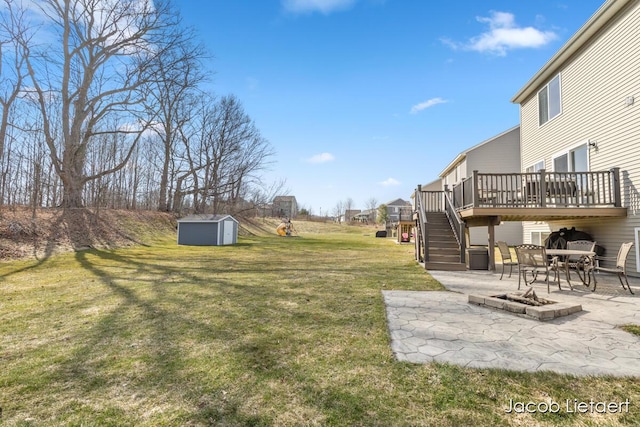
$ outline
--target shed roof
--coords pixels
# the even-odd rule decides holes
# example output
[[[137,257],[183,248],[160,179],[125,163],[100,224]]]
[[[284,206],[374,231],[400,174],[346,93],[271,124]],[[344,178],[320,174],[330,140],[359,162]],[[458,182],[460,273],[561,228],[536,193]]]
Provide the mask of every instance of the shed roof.
[[[196,214],[194,215],[190,215],[180,219],[178,219],[178,222],[221,222],[227,219],[231,219],[237,223],[240,223],[230,215],[223,215],[215,214],[217,215],[207,214]]]

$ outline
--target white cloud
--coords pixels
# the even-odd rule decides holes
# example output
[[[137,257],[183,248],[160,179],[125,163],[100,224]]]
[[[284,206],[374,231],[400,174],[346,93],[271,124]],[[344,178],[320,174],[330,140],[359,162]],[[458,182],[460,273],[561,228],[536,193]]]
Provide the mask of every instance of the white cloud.
[[[329,162],[335,160],[335,157],[330,153],[325,152],[323,153],[317,154],[307,159],[307,162],[312,163],[324,163]]]
[[[380,182],[380,186],[381,185],[385,187],[396,186],[400,185],[400,183],[399,181],[395,179],[390,177],[384,181]]]
[[[437,98],[433,98],[415,105],[411,107],[411,113],[414,114],[438,104],[446,103],[449,102],[439,97]]]
[[[448,39],[441,39],[442,42],[455,49],[464,49],[477,51],[483,53],[490,53],[504,57],[509,50],[525,48],[537,48],[545,45],[557,38],[557,35],[551,31],[544,31],[531,27],[520,27],[516,24],[514,15],[507,12],[492,11],[490,17],[476,17],[477,21],[489,25],[489,30],[479,35],[472,38],[467,43],[460,43],[452,41]]]
[[[282,5],[287,12],[303,14],[308,13],[319,12],[326,15],[336,11],[344,10],[350,8],[357,0],[282,0]]]

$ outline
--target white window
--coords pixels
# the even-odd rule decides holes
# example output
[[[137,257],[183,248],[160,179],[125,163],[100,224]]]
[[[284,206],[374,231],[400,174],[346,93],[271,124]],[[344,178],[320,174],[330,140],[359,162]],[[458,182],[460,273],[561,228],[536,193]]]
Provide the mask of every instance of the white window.
[[[544,162],[543,160],[538,162],[533,165],[526,168],[526,172],[529,173],[534,173],[539,171],[542,169],[544,169]]]
[[[564,152],[557,154],[553,159],[553,164],[554,172],[589,172],[588,143],[582,143]]]
[[[531,244],[540,245],[544,245],[545,240],[546,240],[550,233],[549,232],[539,231],[531,231],[530,234],[530,238]]]
[[[560,79],[560,75],[557,75],[543,88],[538,93],[539,125],[542,125],[555,117],[561,113],[561,98]]]

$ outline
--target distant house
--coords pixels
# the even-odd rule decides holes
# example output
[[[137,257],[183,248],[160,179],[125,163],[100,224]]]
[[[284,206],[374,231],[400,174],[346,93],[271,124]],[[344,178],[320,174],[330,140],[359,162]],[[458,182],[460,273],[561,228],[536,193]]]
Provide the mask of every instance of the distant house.
[[[377,216],[377,209],[369,209],[360,212],[353,217],[352,220],[357,222],[368,223],[375,223]]]
[[[386,208],[387,218],[385,225],[385,229],[389,237],[397,237],[398,235],[399,229],[406,231],[410,229],[414,223],[413,216],[413,207],[412,203],[399,198],[385,204]]]
[[[272,205],[273,209],[273,216],[282,217],[295,218],[298,213],[298,209],[297,202],[295,196],[276,196],[273,201]]]
[[[580,208],[574,208],[575,215],[560,218],[552,213],[533,222],[525,222],[524,241],[540,244],[549,233],[564,227],[575,227],[592,235],[595,240],[606,249],[607,255],[615,256],[622,242],[635,241],[636,252],[627,258],[629,274],[640,275],[640,183],[640,92],[638,66],[640,59],[640,2],[632,0],[607,0],[595,13],[549,61],[513,97],[512,102],[520,104],[522,152],[522,172],[542,171],[553,176],[563,175],[570,178],[576,187],[572,196],[580,201]],[[613,176],[613,186],[621,191],[619,205],[617,199],[611,206],[615,209],[599,209],[580,216],[583,205],[600,203],[605,192],[595,187],[596,179]],[[614,215],[617,207],[621,215]]]
[[[520,171],[520,126],[515,126],[468,149],[458,154],[440,174],[441,190],[450,189],[473,176],[473,171],[496,173],[512,173]],[[502,222],[495,230],[495,239],[505,241],[512,245],[522,244],[522,222],[517,222]],[[469,227],[469,245],[487,245],[488,231],[486,226]]]
[[[344,220],[344,222],[349,222],[354,221],[356,220],[356,216],[363,212],[359,209],[351,209],[345,211]]]
[[[387,212],[387,223],[397,223],[401,220],[412,220],[412,210],[413,210],[411,202],[406,201],[400,198],[389,202],[385,204]]]
[[[181,245],[210,246],[231,245],[237,243],[238,231],[238,221],[229,215],[191,215],[178,220],[177,243]]]

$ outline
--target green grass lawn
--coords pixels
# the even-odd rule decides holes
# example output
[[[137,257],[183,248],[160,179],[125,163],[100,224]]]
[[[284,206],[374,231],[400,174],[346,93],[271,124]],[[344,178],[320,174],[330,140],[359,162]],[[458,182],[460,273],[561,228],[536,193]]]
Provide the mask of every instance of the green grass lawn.
[[[415,365],[396,361],[390,349],[381,290],[443,290],[413,259],[413,247],[378,238],[364,228],[344,227],[330,233],[305,233],[300,238],[242,237],[238,245],[221,247],[177,247],[173,235],[147,246],[116,250],[91,250],[65,254],[37,261],[4,262],[0,266],[0,401],[2,426],[262,426],[338,425],[343,426],[415,426],[562,425],[607,426],[640,425],[640,384],[636,379],[580,378],[549,373],[536,374],[465,368],[440,364]],[[524,401],[575,400],[631,401],[629,414],[506,414],[509,399]]]

